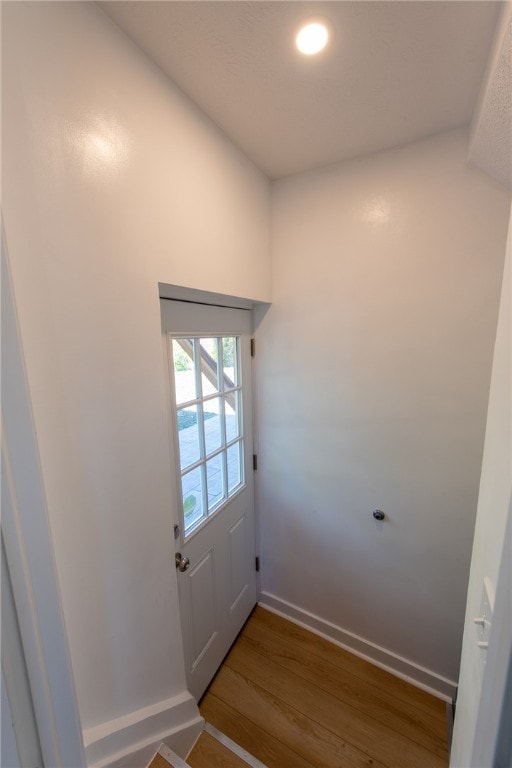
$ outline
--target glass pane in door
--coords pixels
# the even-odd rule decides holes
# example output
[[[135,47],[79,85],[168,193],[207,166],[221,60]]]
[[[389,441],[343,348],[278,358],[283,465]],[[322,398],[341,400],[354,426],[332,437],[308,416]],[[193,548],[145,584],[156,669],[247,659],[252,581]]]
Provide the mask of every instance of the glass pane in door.
[[[206,455],[209,455],[221,447],[223,443],[222,424],[222,407],[221,398],[217,397],[206,401],[203,405],[204,411],[204,427]]]
[[[223,376],[224,390],[230,389],[238,385],[238,369],[239,359],[237,337],[224,337],[222,340],[223,364]]]
[[[199,340],[199,346],[201,377],[202,396],[204,397],[219,391],[219,340],[216,338],[203,338]]]
[[[180,462],[181,471],[196,463],[201,457],[201,443],[199,426],[198,421],[198,406],[195,405],[177,410],[177,422],[179,446]]]
[[[208,512],[211,512],[226,496],[224,486],[224,473],[223,464],[224,458],[223,453],[220,453],[206,463],[208,495]]]
[[[177,338],[172,341],[173,364],[176,401],[177,405],[187,402],[195,400],[197,396],[196,384],[195,367],[194,363],[195,349],[194,340],[186,338]]]
[[[226,442],[228,443],[240,436],[239,409],[239,403],[240,393],[237,391],[233,391],[225,395],[225,404],[224,402],[225,418]]]
[[[184,521],[186,530],[194,526],[206,516],[206,511],[204,506],[203,497],[204,481],[203,476],[204,468],[200,466],[190,472],[183,474],[181,482],[182,486],[183,510]]]
[[[241,444],[242,443],[238,442],[227,449],[227,464],[228,486],[228,494],[233,492],[242,484]]]
[[[174,407],[179,463],[179,471],[184,533],[188,535],[211,514],[215,514],[243,483],[243,429],[241,413],[242,385],[240,374],[240,337],[232,336],[175,338],[170,335],[175,398]]]

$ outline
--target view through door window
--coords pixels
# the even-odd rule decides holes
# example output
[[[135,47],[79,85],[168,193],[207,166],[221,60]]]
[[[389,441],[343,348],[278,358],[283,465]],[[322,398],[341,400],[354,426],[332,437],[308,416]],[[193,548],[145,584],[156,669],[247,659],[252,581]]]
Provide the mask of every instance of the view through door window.
[[[175,425],[179,457],[179,475],[181,482],[182,510],[185,536],[222,507],[224,502],[236,493],[244,483],[243,466],[242,383],[240,373],[240,336],[215,337],[173,337],[169,334],[175,399]]]

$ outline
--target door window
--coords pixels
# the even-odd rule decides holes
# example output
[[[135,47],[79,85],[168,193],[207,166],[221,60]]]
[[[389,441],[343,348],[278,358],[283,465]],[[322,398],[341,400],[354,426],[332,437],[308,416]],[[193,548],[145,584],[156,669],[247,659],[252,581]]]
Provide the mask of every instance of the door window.
[[[240,370],[240,336],[178,337],[168,334],[174,394],[175,429],[179,456],[179,472],[184,535],[188,535],[224,505],[244,484],[243,428],[242,419],[242,386]]]

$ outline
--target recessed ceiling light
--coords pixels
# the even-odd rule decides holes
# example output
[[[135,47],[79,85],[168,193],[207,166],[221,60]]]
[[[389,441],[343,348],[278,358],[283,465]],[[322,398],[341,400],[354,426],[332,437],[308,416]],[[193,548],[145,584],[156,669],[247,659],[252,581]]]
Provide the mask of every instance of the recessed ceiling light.
[[[305,55],[313,55],[318,53],[325,48],[329,38],[329,31],[327,26],[324,22],[316,20],[317,21],[311,21],[302,26],[298,32],[295,40],[298,50]]]

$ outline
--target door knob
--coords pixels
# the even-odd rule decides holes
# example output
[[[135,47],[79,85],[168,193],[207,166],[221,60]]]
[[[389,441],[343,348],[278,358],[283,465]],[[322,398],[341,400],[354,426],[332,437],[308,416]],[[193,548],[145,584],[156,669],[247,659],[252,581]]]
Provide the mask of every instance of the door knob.
[[[185,556],[183,557],[181,553],[176,553],[175,558],[176,568],[181,572],[185,572],[188,568],[190,563],[189,558]]]

